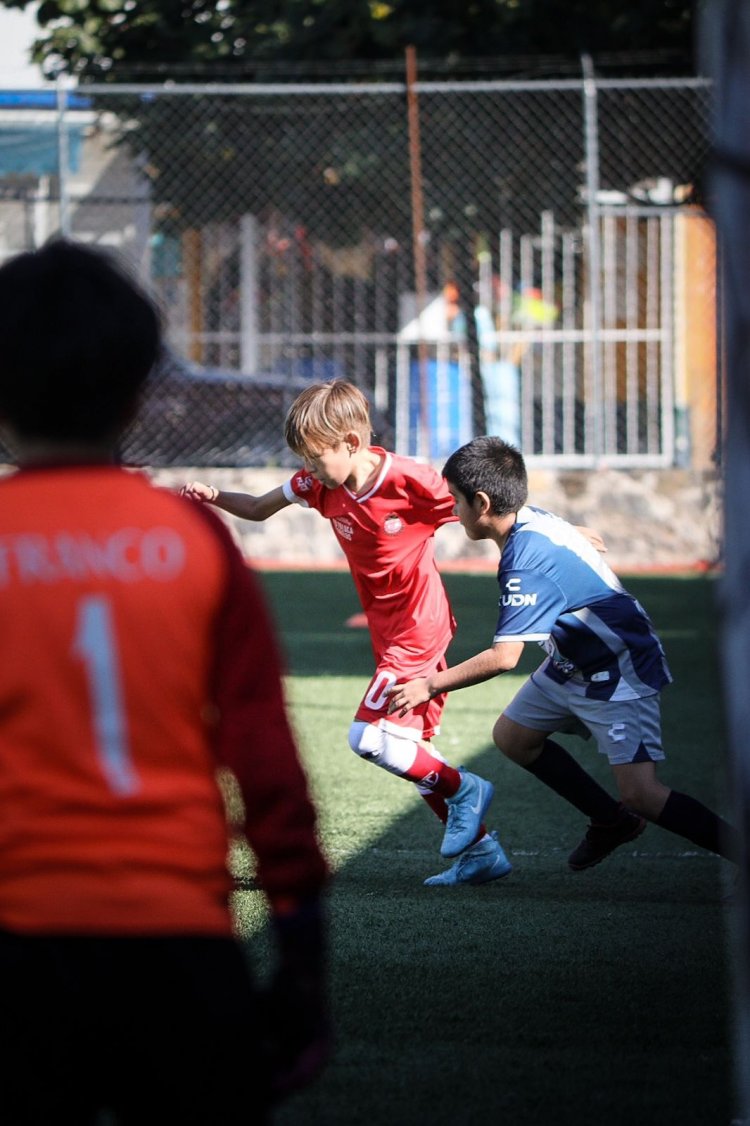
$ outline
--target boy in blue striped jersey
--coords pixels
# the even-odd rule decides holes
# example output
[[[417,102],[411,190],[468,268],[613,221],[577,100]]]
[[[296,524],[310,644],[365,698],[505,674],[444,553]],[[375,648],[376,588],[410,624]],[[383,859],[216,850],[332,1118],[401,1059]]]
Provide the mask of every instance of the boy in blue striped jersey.
[[[499,749],[584,813],[590,821],[587,833],[569,857],[569,866],[578,872],[599,863],[617,847],[640,836],[649,820],[714,853],[736,861],[739,855],[737,831],[699,801],[660,782],[655,764],[665,758],[661,743],[660,692],[672,679],[662,646],[646,612],[626,590],[590,542],[564,520],[527,504],[528,484],[522,453],[497,437],[479,437],[452,453],[442,471],[455,502],[455,512],[470,540],[492,540],[499,547],[499,614],[492,646],[461,663],[430,676],[396,685],[390,690],[392,711],[402,714],[432,696],[473,685],[515,668],[527,642],[538,642],[548,654],[540,667],[531,675],[496,722],[492,736]],[[619,794],[619,801],[604,790],[551,735],[558,731],[594,736],[599,751],[608,757]],[[443,874],[446,884],[455,882],[451,868]]]

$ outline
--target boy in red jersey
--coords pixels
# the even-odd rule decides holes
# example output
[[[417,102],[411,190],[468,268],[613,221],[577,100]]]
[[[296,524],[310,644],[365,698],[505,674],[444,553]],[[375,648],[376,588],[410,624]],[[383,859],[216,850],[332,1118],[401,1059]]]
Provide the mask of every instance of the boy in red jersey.
[[[119,1125],[268,1123],[274,1097],[315,1077],[329,1053],[324,994],[324,929],[320,902],[328,871],[317,841],[315,813],[285,710],[277,645],[259,588],[218,517],[116,466],[113,448],[160,349],[160,323],[152,303],[110,258],[63,240],[0,267],[0,420],[19,467],[0,483],[0,812],[0,936],[2,1115],[4,1126],[90,1125],[105,1111]],[[244,833],[256,856],[258,881],[268,900],[280,957],[272,987],[262,996],[255,987],[243,948],[232,933],[227,823],[217,772],[232,772],[245,801]]]
[[[318,510],[330,523],[348,562],[367,620],[377,666],[349,730],[349,745],[359,756],[415,784],[428,804],[446,826],[441,849],[442,856],[458,858],[448,870],[425,880],[426,885],[479,884],[507,875],[512,869],[495,834],[488,833],[482,820],[493,795],[493,785],[476,775],[449,765],[428,742],[438,731],[446,695],[438,695],[405,717],[389,716],[387,689],[399,680],[427,676],[446,667],[445,654],[455,630],[455,620],[434,556],[434,533],[441,525],[454,520],[453,499],[438,473],[430,467],[371,445],[371,424],[367,399],[357,387],[342,379],[307,387],[291,406],[285,424],[285,441],[306,465],[291,480],[261,496],[223,492],[197,481],[187,484],[181,492],[241,518],[260,522],[293,503]]]

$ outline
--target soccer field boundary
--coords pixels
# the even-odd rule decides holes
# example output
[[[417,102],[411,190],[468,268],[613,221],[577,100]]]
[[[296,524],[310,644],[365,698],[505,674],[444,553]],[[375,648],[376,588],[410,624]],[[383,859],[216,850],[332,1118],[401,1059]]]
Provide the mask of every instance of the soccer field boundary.
[[[721,564],[704,560],[678,561],[657,565],[649,564],[639,568],[629,565],[625,568],[619,567],[615,560],[606,560],[621,579],[626,581],[629,575],[640,578],[657,577],[691,577],[723,574],[723,568]],[[322,561],[314,559],[288,561],[254,555],[248,555],[247,562],[260,572],[334,573],[349,572],[347,561]],[[498,566],[498,558],[437,560],[438,568],[444,574],[495,574]]]

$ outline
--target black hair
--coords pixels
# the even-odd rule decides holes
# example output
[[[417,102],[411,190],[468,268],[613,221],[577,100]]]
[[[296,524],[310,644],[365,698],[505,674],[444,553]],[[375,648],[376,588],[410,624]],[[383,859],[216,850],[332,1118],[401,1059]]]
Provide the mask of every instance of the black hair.
[[[528,497],[528,480],[523,456],[517,448],[495,436],[482,436],[474,439],[457,450],[449,457],[442,469],[442,476],[461,493],[471,505],[478,491],[485,493],[490,501],[494,515],[502,516],[522,508]]]
[[[160,318],[154,303],[111,254],[64,239],[55,239],[36,251],[19,254],[0,267],[0,415],[21,437],[65,442],[94,441],[116,435],[130,419],[140,391],[162,348]]]

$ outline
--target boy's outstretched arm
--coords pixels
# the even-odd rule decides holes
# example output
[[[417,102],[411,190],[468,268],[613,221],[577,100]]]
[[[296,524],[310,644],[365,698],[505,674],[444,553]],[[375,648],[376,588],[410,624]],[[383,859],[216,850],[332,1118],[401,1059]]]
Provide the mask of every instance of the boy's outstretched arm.
[[[257,496],[247,493],[221,491],[214,486],[198,481],[190,481],[180,489],[180,494],[202,503],[208,503],[236,517],[253,521],[263,521],[278,511],[289,506],[291,502],[285,496],[282,487],[277,487],[264,494]]]
[[[397,712],[402,716],[411,709],[439,694],[452,691],[480,683],[515,668],[523,652],[524,642],[501,642],[459,664],[435,673],[426,678],[419,678],[392,686],[385,691],[390,698],[389,714]]]

